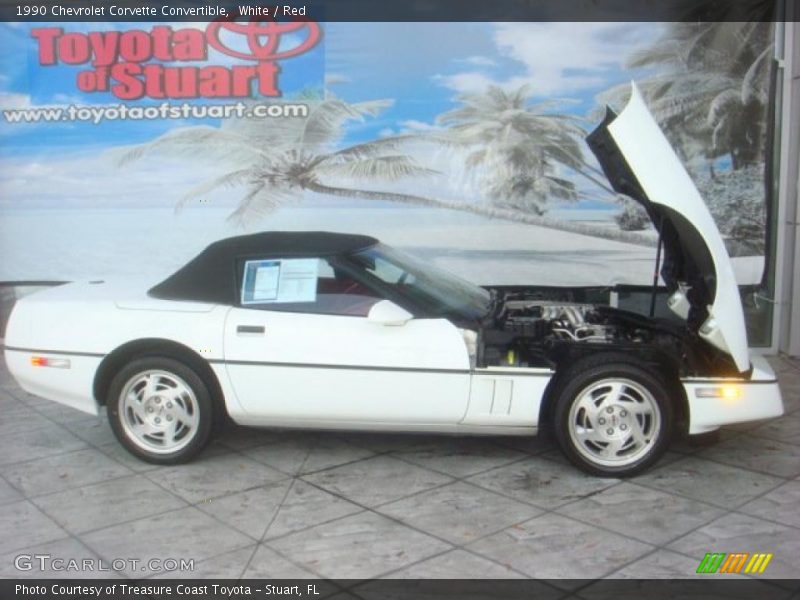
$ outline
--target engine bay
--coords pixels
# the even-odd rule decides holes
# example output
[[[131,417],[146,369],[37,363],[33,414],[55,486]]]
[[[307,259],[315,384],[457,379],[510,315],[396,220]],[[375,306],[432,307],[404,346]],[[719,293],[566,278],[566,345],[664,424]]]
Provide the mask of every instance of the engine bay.
[[[633,352],[642,358],[685,374],[725,370],[727,366],[718,364],[719,353],[711,351],[706,356],[693,350],[692,333],[684,323],[646,316],[639,313],[579,297],[568,298],[569,294],[525,288],[492,290],[492,309],[481,324],[478,339],[476,361],[479,367],[554,368],[559,362],[573,360],[585,354],[603,349]]]
[[[512,301],[505,304],[503,313],[500,317],[504,331],[527,338],[541,339],[549,337],[566,341],[594,343],[615,341],[621,332],[619,328],[610,324],[593,305],[547,301]]]

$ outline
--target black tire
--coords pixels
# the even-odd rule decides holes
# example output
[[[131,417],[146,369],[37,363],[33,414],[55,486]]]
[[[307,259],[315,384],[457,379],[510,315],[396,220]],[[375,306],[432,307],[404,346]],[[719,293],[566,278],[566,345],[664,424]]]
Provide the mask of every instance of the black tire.
[[[601,477],[630,477],[645,471],[661,457],[669,445],[673,429],[674,410],[668,387],[661,376],[633,357],[622,354],[601,354],[578,361],[559,376],[560,383],[555,390],[553,418],[553,428],[557,442],[568,459],[585,472]],[[614,394],[614,384],[625,393],[615,402],[605,403],[604,397]],[[647,407],[649,415],[635,416],[629,407]],[[592,413],[584,407],[602,405],[602,410]],[[615,444],[622,444],[621,448],[614,452]],[[581,439],[581,431],[587,438]],[[604,452],[610,455],[603,457]]]
[[[208,387],[196,372],[181,362],[171,358],[155,356],[149,356],[136,359],[129,363],[116,374],[111,383],[106,400],[108,419],[115,436],[127,451],[146,462],[162,465],[178,464],[188,462],[200,453],[209,440],[214,420],[214,405]],[[163,415],[164,430],[166,427],[166,420],[180,422],[184,436],[173,444],[174,450],[170,451],[169,445],[161,439],[165,447],[157,448],[158,432],[153,433],[145,440],[133,433],[133,424],[146,425],[129,410],[125,412],[123,392],[148,373],[161,373],[166,374],[158,381],[163,394],[153,396],[160,405],[147,414]],[[186,422],[192,421],[192,428],[182,422],[180,417],[173,417],[166,408],[168,402],[171,409],[180,407],[184,414],[190,415]],[[180,387],[170,388],[167,384],[170,380],[189,389],[190,395],[174,395],[179,400],[173,401],[171,397]],[[152,418],[161,420],[160,416]]]

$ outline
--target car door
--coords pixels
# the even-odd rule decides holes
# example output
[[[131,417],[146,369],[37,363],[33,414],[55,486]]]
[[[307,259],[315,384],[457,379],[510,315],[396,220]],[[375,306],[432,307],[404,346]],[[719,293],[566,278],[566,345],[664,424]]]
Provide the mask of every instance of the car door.
[[[224,349],[226,369],[240,406],[256,422],[271,424],[327,423],[337,425],[372,423],[388,426],[456,424],[465,415],[469,393],[469,357],[460,331],[445,318],[412,319],[401,325],[385,325],[368,319],[370,309],[384,298],[336,269],[326,258],[266,257],[243,261],[238,270],[240,302],[229,311],[225,324]]]

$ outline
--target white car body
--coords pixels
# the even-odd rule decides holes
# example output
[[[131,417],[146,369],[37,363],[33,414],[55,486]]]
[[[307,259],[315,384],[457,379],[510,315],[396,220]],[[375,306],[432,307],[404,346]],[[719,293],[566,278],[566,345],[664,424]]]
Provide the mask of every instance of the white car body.
[[[416,318],[389,301],[378,302],[366,317],[258,310],[241,305],[158,299],[148,295],[146,285],[76,282],[39,292],[20,300],[14,308],[5,335],[5,358],[12,375],[25,391],[97,415],[106,399],[98,392],[98,371],[105,362],[130,344],[164,340],[211,367],[229,415],[237,424],[258,426],[528,435],[539,428],[540,407],[556,370],[546,367],[474,366],[474,337],[446,318]],[[704,433],[723,425],[780,416],[783,408],[776,377],[765,360],[748,352],[742,308],[730,261],[721,237],[699,193],[635,90],[629,105],[607,128],[651,202],[679,213],[698,228],[711,255],[716,272],[716,295],[698,335],[731,358],[739,374],[681,377],[688,410],[688,433]],[[686,301],[678,290],[669,301],[676,312],[686,312]]]
[[[463,334],[447,319],[412,319],[401,326],[384,325],[368,318],[260,311],[225,306],[154,299],[143,293],[120,301],[131,285],[73,283],[38,292],[18,302],[8,325],[5,347],[6,362],[13,376],[25,391],[97,416],[102,400],[93,394],[97,371],[103,360],[124,345],[139,340],[171,340],[192,351],[210,364],[223,391],[228,414],[241,425],[450,432],[535,433],[540,399],[553,373],[546,369],[472,369]],[[265,327],[269,335],[236,332],[238,325]],[[32,365],[33,356],[56,360],[53,368]],[[308,339],[318,339],[320,344],[308,344]]]
[[[94,394],[97,370],[105,358],[126,344],[140,340],[170,340],[190,349],[211,365],[222,390],[229,416],[241,425],[262,426],[508,434],[532,434],[537,431],[541,399],[555,371],[544,369],[471,368],[467,347],[460,331],[446,319],[413,319],[402,326],[383,325],[366,318],[255,311],[231,307],[159,300],[142,295],[125,301],[115,300],[123,290],[108,284],[74,283],[39,292],[16,303],[5,338],[5,357],[10,373],[25,391],[97,416],[103,400]],[[751,355],[752,371],[747,378],[683,378],[690,413],[689,434],[709,432],[722,425],[781,416],[783,408],[776,377],[764,357]],[[696,390],[721,385],[735,385],[739,392],[737,398],[699,398]],[[264,325],[270,331],[269,338],[235,333],[235,323]],[[55,360],[54,367],[33,366],[33,356]],[[303,341],[316,336],[325,343],[311,346]]]

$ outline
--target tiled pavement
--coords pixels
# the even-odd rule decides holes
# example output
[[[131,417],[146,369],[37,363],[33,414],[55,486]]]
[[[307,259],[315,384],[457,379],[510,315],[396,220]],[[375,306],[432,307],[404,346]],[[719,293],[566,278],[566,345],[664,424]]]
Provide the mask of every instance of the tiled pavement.
[[[106,422],[23,393],[0,364],[0,577],[70,575],[14,570],[14,557],[24,553],[47,553],[60,558],[161,558],[190,558],[196,562],[191,577],[458,578],[530,578],[559,580],[543,585],[544,596],[559,596],[558,587],[570,588],[569,578],[690,578],[706,551],[774,552],[774,557],[764,577],[792,578],[800,571],[800,361],[775,357],[788,415],[770,423],[727,429],[710,445],[677,440],[664,460],[649,473],[628,481],[592,478],[568,466],[549,439],[473,438],[228,429],[195,463],[171,468],[155,467],[132,458],[116,442]],[[160,575],[147,570],[104,575],[146,577]]]

